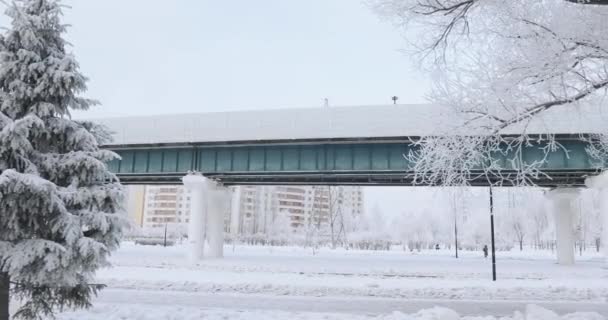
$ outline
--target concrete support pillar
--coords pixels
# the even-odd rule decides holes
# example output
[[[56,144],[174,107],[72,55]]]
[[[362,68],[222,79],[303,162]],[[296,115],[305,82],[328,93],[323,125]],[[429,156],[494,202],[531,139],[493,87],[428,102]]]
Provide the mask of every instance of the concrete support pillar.
[[[595,189],[598,193],[598,201],[601,221],[602,225],[601,244],[603,254],[605,258],[606,265],[608,268],[608,171],[596,176],[587,178],[585,182],[586,186],[589,188]]]
[[[574,228],[575,202],[579,195],[579,190],[575,188],[559,188],[549,192],[548,197],[551,202],[551,208],[554,214],[556,239],[556,246],[557,260],[558,264],[566,265],[570,265],[574,264],[574,260],[575,254],[574,250],[575,240]]]
[[[190,213],[188,229],[188,235],[189,257],[191,261],[195,262],[202,259],[204,255],[205,225],[206,215],[207,211],[205,197],[207,193],[208,179],[200,175],[192,174],[181,178],[186,189],[190,191]]]
[[[197,261],[201,259],[205,256],[214,258],[218,258],[223,257],[224,231],[224,216],[227,211],[230,198],[230,190],[199,174],[191,174],[182,178],[184,185],[190,192],[190,219],[188,231],[188,241],[190,248],[190,260]],[[205,239],[208,247],[208,253],[205,255]]]
[[[234,242],[238,236],[239,232],[240,222],[240,209],[241,209],[240,205],[241,201],[241,186],[236,186],[238,187],[234,187],[233,191],[231,207],[231,219],[230,232]]]
[[[209,188],[207,212],[207,241],[209,248],[207,256],[214,258],[219,258],[223,257],[224,233],[224,218],[225,214],[228,210],[228,205],[230,201],[231,194],[229,189],[220,185],[213,183]]]

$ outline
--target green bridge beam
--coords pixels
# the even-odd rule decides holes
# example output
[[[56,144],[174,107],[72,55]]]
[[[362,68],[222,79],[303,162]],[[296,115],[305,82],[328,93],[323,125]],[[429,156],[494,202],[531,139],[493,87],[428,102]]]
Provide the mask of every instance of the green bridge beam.
[[[201,172],[205,175],[215,177],[227,185],[238,184],[345,184],[368,185],[411,185],[410,170],[412,164],[405,157],[415,146],[402,141],[388,141],[384,139],[349,140],[342,139],[335,141],[305,141],[253,142],[225,144],[204,144],[116,146],[106,147],[120,154],[122,159],[109,163],[110,169],[118,175],[124,184],[172,184],[181,183],[181,178],[190,171]],[[557,139],[566,150],[560,149],[550,153],[542,168],[551,178],[543,177],[537,183],[543,186],[554,186],[565,185],[580,186],[584,184],[584,178],[597,172],[598,162],[591,159],[586,150],[587,143],[577,138],[565,137]],[[544,158],[543,143],[525,148],[523,154],[524,161],[531,163]],[[506,174],[514,173],[516,169],[511,167],[508,153],[496,155]],[[488,181],[473,181],[473,185],[486,185]]]

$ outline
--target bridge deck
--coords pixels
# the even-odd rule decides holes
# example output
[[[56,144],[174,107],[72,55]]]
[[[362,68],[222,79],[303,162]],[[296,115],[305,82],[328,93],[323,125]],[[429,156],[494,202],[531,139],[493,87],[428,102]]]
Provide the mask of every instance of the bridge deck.
[[[98,119],[94,121],[105,124],[113,133],[114,145],[173,143],[247,141],[329,139],[362,137],[371,138],[440,135],[459,133],[464,134],[471,134],[466,124],[470,118],[470,114],[456,113],[452,108],[431,104],[417,105],[388,105],[287,109],[239,111],[206,113],[157,115],[117,118]],[[604,105],[583,106],[585,112],[577,112],[579,107],[573,106],[558,108],[553,108],[538,115],[528,124],[511,126],[502,130],[502,134],[518,134],[524,131],[530,134],[558,134],[603,133],[608,122],[608,113]]]

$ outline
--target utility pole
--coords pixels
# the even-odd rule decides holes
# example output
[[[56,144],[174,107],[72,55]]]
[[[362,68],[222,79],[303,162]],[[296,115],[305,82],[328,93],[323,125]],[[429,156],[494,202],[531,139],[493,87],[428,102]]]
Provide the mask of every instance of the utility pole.
[[[8,320],[9,318],[10,292],[10,279],[8,273],[0,272],[0,320]],[[0,262],[0,267],[2,264]]]
[[[578,228],[579,232],[579,255],[582,256],[585,242],[585,235],[584,230],[585,232],[584,223],[582,209],[582,200],[579,196],[578,202],[579,214],[579,224]]]
[[[393,96],[391,99],[392,99],[394,104],[396,105],[397,103],[398,97],[397,96]]]
[[[455,242],[455,258],[459,259],[458,244],[458,234],[457,223],[456,214],[455,217],[454,224]]]
[[[458,239],[457,219],[457,214],[456,195],[456,190],[455,188],[453,195],[453,202],[454,218],[454,222],[455,250],[455,258],[459,259]]]
[[[496,264],[495,245],[495,241],[494,220],[494,216],[493,212],[494,207],[493,198],[493,191],[492,186],[490,186],[489,191],[490,208],[491,238],[491,243],[492,265],[492,271],[493,281],[497,281],[496,270]]]
[[[168,223],[166,222],[165,221],[164,232],[164,239],[163,246],[166,247],[167,245],[167,227]]]

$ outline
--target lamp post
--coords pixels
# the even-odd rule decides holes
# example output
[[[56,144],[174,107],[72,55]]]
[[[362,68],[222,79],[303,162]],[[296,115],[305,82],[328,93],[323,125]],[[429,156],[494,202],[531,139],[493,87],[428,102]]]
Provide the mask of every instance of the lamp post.
[[[457,212],[456,193],[456,189],[454,189],[452,200],[452,204],[454,216],[454,236],[455,254],[455,258],[459,259],[458,240],[458,235],[457,220],[458,222],[457,215],[458,217]]]
[[[458,248],[458,234],[457,221],[457,217],[455,213],[454,220],[454,226],[455,244],[455,258],[459,259]]]
[[[165,222],[164,230],[164,234],[163,245],[165,248],[167,245],[167,234],[168,222]]]
[[[494,221],[494,217],[493,210],[494,206],[493,197],[493,190],[491,185],[489,189],[490,212],[491,234],[491,243],[492,265],[492,273],[493,281],[496,281],[497,278],[496,273],[496,265],[495,246],[495,242]]]

